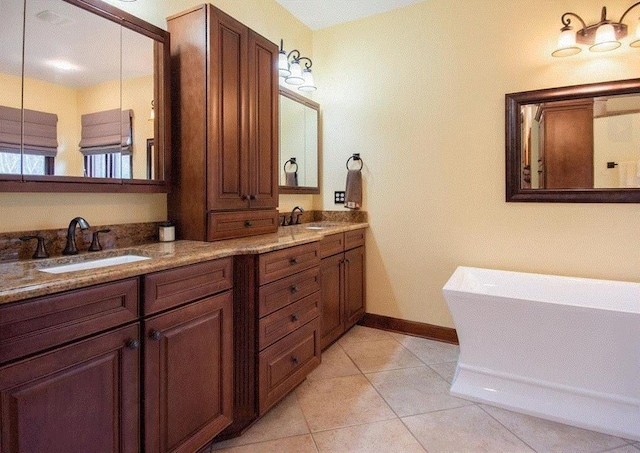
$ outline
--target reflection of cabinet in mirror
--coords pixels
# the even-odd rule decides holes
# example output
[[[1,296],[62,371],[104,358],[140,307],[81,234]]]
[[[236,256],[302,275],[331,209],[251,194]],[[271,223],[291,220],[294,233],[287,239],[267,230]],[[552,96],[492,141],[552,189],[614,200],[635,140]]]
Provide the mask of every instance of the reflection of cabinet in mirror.
[[[532,172],[538,170],[539,180],[539,188],[555,189],[572,188],[594,188],[593,162],[594,158],[593,109],[593,99],[583,99],[579,100],[556,102],[540,104],[536,118],[539,123],[539,152],[537,163],[533,162]]]
[[[25,0],[0,3],[0,28],[7,32],[0,34],[0,47],[9,50],[0,56],[0,105],[26,112],[17,126],[25,131],[33,125],[28,124],[27,111],[37,112],[38,116],[53,115],[57,120],[53,142],[58,144],[45,152],[31,147],[26,136],[6,141],[0,131],[0,191],[163,192],[168,190],[169,150],[168,33],[99,0]],[[112,131],[106,123],[95,123],[111,114],[117,116]],[[154,139],[154,151],[148,159],[147,139]],[[127,121],[119,122],[120,112],[127,115]],[[8,124],[0,116],[0,130]]]
[[[296,193],[319,194],[319,119],[319,104],[284,87],[280,87],[280,128],[279,175],[280,193]]]

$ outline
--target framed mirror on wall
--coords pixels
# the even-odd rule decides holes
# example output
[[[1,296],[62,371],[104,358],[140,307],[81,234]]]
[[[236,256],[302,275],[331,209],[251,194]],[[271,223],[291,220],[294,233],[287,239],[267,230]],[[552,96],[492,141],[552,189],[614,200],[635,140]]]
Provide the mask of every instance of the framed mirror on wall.
[[[506,94],[506,202],[595,202],[640,203],[640,79],[625,80]]]
[[[169,170],[169,103],[168,88],[169,38],[167,32],[98,0],[13,0],[0,3],[0,26],[11,24],[5,33],[0,33],[0,44],[13,50],[0,54],[0,79],[6,82],[0,89],[0,191],[168,192]],[[154,145],[150,154],[146,142],[151,139]]]
[[[280,137],[279,166],[279,192],[286,194],[319,194],[319,172],[320,138],[319,127],[320,123],[319,112],[320,108],[318,104],[284,87],[280,87]]]

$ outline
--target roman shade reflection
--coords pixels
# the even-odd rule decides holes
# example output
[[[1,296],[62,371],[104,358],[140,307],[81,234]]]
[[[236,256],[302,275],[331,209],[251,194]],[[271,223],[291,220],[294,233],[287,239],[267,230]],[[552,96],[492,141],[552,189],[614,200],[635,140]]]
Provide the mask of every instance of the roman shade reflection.
[[[0,106],[0,152],[19,154],[21,153],[55,158],[57,151],[58,144],[57,137],[57,126],[58,118],[56,114],[24,109],[24,133],[22,129],[22,109]]]
[[[131,154],[132,150],[132,126],[133,110],[127,110],[121,111],[118,109],[86,114],[81,116],[82,131],[80,145],[79,143],[81,153],[86,156],[91,155],[113,153]]]

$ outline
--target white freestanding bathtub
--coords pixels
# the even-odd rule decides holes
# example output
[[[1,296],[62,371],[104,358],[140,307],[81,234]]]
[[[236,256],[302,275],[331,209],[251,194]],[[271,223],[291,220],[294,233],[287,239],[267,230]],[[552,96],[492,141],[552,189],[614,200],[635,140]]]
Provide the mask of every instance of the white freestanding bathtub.
[[[640,441],[640,283],[622,282],[543,275],[465,267],[458,267],[442,290],[453,317],[460,344],[460,353],[451,394],[576,426]]]

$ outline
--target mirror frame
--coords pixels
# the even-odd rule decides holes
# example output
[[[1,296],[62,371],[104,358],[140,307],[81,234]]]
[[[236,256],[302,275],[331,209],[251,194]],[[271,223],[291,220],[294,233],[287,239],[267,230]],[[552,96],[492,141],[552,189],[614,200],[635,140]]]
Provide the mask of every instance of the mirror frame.
[[[505,95],[506,120],[506,202],[556,202],[621,203],[640,203],[640,188],[607,188],[585,189],[525,189],[521,187],[520,178],[521,151],[522,147],[521,107],[525,105],[556,101],[572,100],[589,97],[597,97],[640,93],[640,78],[580,85],[514,93]]]
[[[321,128],[320,105],[306,97],[299,94],[285,87],[279,86],[279,94],[315,110],[318,112],[317,119],[317,133],[318,137],[317,150],[317,159],[316,168],[318,175],[318,187],[313,187],[301,186],[295,187],[279,185],[279,193],[284,194],[320,194],[320,159],[322,147],[321,142],[322,133]],[[280,169],[282,165],[280,161],[280,150],[278,150],[278,168]]]
[[[170,92],[170,44],[168,32],[100,0],[62,0],[65,2],[97,15],[150,38],[162,45],[160,51],[159,46],[155,46],[154,93],[156,108],[156,121],[154,126],[156,143],[154,147],[154,157],[157,163],[155,167],[157,174],[164,176],[162,180],[91,178],[63,176],[10,175],[0,175],[0,192],[73,192],[82,193],[86,192],[97,193],[169,193],[171,179]]]

